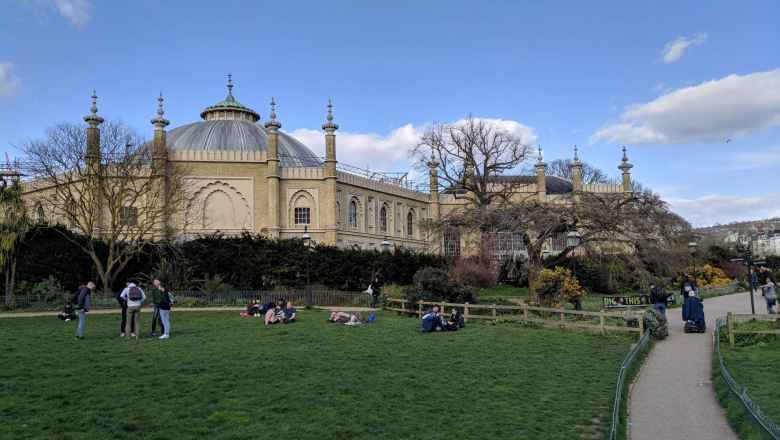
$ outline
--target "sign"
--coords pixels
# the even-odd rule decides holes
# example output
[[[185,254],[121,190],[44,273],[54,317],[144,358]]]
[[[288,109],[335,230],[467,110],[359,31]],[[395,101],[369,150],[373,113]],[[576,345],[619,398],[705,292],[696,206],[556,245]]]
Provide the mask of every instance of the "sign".
[[[651,305],[650,296],[649,294],[640,294],[638,295],[606,296],[602,296],[603,303],[603,307],[608,309],[611,308],[645,307]],[[675,303],[675,294],[669,294],[667,301],[667,306]]]

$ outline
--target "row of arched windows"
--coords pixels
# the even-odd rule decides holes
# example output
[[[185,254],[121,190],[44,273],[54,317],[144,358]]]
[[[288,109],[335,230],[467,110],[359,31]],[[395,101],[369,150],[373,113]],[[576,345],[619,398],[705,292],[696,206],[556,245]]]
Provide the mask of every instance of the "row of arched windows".
[[[350,201],[348,208],[348,213],[347,222],[349,227],[354,228],[358,228],[358,202],[354,199]],[[388,208],[386,204],[383,204],[380,209],[379,214],[379,231],[383,233],[388,233]],[[414,236],[414,230],[415,214],[414,209],[410,209],[406,217],[406,236]],[[337,205],[337,209],[339,209],[338,204]]]

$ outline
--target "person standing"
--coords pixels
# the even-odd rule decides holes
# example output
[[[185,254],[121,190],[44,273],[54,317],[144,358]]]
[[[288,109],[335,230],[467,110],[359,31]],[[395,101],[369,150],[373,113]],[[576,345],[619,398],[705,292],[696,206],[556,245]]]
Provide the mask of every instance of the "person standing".
[[[663,287],[657,286],[653,283],[651,283],[650,288],[650,301],[654,309],[664,316],[666,316],[666,312],[667,306],[668,295]]]
[[[777,300],[776,284],[770,275],[766,277],[766,283],[762,287],[762,295],[765,299],[767,310],[767,314],[775,314],[774,308],[776,304]]]
[[[127,323],[127,300],[121,296],[122,291],[117,292],[116,299],[119,304],[121,308],[120,336],[121,337],[125,337],[126,335],[125,331]],[[131,332],[135,333],[135,327],[134,323],[131,323]]]
[[[125,328],[125,333],[130,333],[130,337],[134,337],[137,338],[137,334],[134,329],[138,329],[140,335],[140,314],[141,308],[146,297],[142,289],[134,283],[130,282],[120,295],[127,303],[128,322]]]
[[[161,329],[163,333],[159,338],[161,340],[170,338],[170,319],[171,309],[173,302],[173,295],[158,285],[160,292],[159,311],[161,322]]]
[[[166,332],[165,327],[161,319],[160,306],[164,296],[166,295],[165,290],[161,287],[161,283],[159,279],[153,279],[153,287],[151,290],[153,309],[151,332],[152,337],[157,337],[156,328],[159,322],[161,329],[161,333],[165,334]]]
[[[96,287],[93,281],[89,281],[86,285],[81,287],[78,293],[76,304],[76,308],[78,312],[78,317],[79,321],[75,335],[75,339],[83,339],[86,325],[86,313],[91,309],[91,293]]]

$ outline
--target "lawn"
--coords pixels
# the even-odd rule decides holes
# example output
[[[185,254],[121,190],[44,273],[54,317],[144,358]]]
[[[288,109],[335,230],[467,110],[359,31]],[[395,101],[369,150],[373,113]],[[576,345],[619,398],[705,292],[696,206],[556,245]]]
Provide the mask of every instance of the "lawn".
[[[633,339],[623,335],[600,335],[530,328],[515,324],[469,323],[462,332],[418,334],[416,320],[380,312],[377,325],[354,327],[325,323],[325,312],[304,311],[300,323],[264,329],[259,319],[238,317],[236,312],[173,312],[173,338],[165,342],[150,338],[135,341],[119,340],[117,315],[90,315],[86,340],[73,340],[74,322],[64,323],[52,317],[1,319],[0,438],[91,439],[176,439],[197,438],[230,439],[282,438],[287,439],[359,439],[448,438],[539,439],[606,438],[617,371]]]
[[[762,409],[765,414],[776,423],[780,423],[780,380],[777,373],[780,362],[780,337],[772,335],[736,335],[736,345],[732,349],[729,345],[727,335],[722,330],[720,346],[727,368],[739,385],[747,388],[748,394]],[[714,370],[716,390],[721,404],[726,408],[730,422],[742,440],[769,438],[762,434],[760,429],[751,422],[751,418],[738,400],[729,390],[720,377],[716,362]],[[780,320],[773,323],[759,321],[739,324],[737,328],[743,330],[775,330],[780,328]]]

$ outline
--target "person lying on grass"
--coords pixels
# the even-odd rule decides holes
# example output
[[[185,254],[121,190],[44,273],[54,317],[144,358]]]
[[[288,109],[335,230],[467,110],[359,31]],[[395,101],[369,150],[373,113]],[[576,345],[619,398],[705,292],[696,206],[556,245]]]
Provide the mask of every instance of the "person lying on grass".
[[[338,323],[348,325],[356,325],[362,323],[361,317],[359,313],[350,313],[338,311],[333,311],[328,319],[329,322]]]

